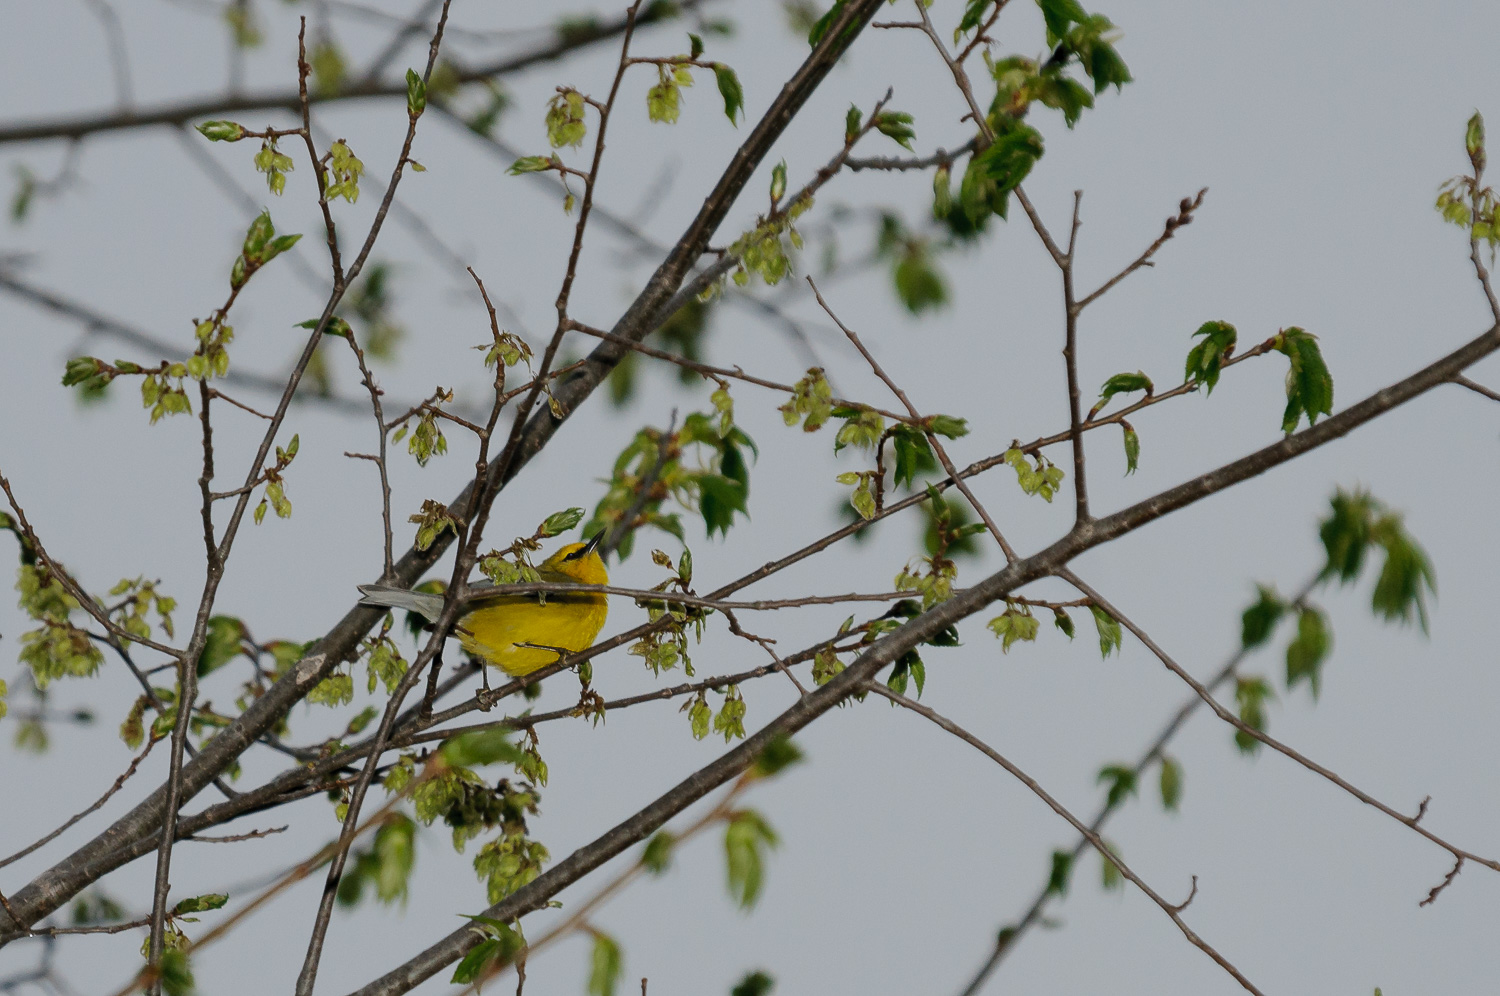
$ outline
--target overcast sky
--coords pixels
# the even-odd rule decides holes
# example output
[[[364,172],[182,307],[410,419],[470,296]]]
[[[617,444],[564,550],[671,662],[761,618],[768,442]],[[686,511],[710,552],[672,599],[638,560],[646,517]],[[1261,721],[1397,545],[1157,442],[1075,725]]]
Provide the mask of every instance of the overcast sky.
[[[1492,6],[1100,1],[1137,82],[1104,96],[1073,132],[1038,107],[1048,149],[1026,189],[1055,232],[1081,188],[1080,284],[1092,288],[1149,244],[1182,196],[1210,188],[1198,218],[1145,269],[1088,311],[1080,335],[1084,391],[1125,369],[1177,384],[1191,331],[1210,318],[1234,322],[1246,344],[1296,324],[1321,337],[1341,409],[1470,339],[1488,324],[1462,236],[1431,209],[1438,183],[1464,168],[1463,123],[1477,107],[1500,120]],[[1084,557],[1073,566],[1197,675],[1213,674],[1238,644],[1239,616],[1259,580],[1290,593],[1321,565],[1315,527],[1335,487],[1366,486],[1397,510],[1434,559],[1441,587],[1429,637],[1372,619],[1368,584],[1318,593],[1336,634],[1318,702],[1303,687],[1270,707],[1270,731],[1401,811],[1432,795],[1424,826],[1485,856],[1500,855],[1493,619],[1497,468],[1493,404],[1458,387],[1438,390],[1342,440]],[[746,797],[781,833],[760,905],[747,916],[726,895],[720,842],[694,840],[663,879],[636,883],[592,919],[624,946],[627,985],[648,976],[651,994],[724,992],[749,969],[765,968],[784,992],[957,992],[1046,878],[1050,850],[1074,842],[1066,825],[996,765],[918,717],[875,700],[830,714],[798,737],[810,761]],[[1470,865],[1431,908],[1416,905],[1452,866],[1448,854],[1278,755],[1240,756],[1224,724],[1199,714],[1171,746],[1187,774],[1181,813],[1163,814],[1150,779],[1105,834],[1156,890],[1179,901],[1199,879],[1186,921],[1267,993],[1476,993],[1494,988],[1500,878]],[[100,592],[122,577],[159,577],[190,613],[202,575],[196,422],[180,418],[149,427],[128,383],[84,409],[58,383],[70,354],[156,359],[0,293],[0,464],[51,551]],[[199,145],[248,195],[237,199],[165,128],[106,133],[83,143],[73,184],[0,232],[0,255],[25,254],[24,277],[187,349],[193,320],[217,306],[245,224],[262,203],[320,267],[318,216],[304,164],[272,200],[244,145]],[[914,320],[899,310],[883,267],[826,280],[825,295],[924,409],[967,417],[974,431],[950,447],[959,465],[1066,426],[1058,274],[1019,211],[980,246],[943,257],[953,305]],[[1135,758],[1188,692],[1135,640],[1104,662],[1089,631],[1070,645],[1054,630],[1004,656],[977,616],[962,628],[964,647],[929,652],[926,702],[990,742],[1081,815],[1100,803],[1099,767]],[[287,420],[302,446],[287,487],[296,514],[244,531],[217,603],[263,639],[317,636],[380,571],[378,495],[371,467],[340,454],[372,447],[370,420],[307,404]],[[403,181],[401,197],[511,311],[508,326],[543,344],[572,231],[556,197],[438,114],[426,116],[413,154],[430,168]],[[1050,929],[1025,937],[986,992],[1227,994],[1241,990],[1138,892],[1103,893],[1093,855],[1083,861]],[[551,779],[532,829],[558,860],[722,752],[721,740],[694,741],[674,702],[541,731]],[[714,242],[727,243],[755,219],[772,163],[785,157],[792,187],[803,184],[841,143],[844,110],[895,90],[892,106],[915,114],[919,152],[966,141],[962,102],[924,37],[869,29],[782,139]],[[1141,415],[1141,470],[1128,479],[1115,433],[1088,441],[1095,510],[1107,513],[1275,440],[1284,399],[1280,356],[1234,368],[1209,399],[1194,394]],[[748,521],[713,542],[688,529],[702,591],[831,530],[850,453],[830,463],[831,436],[783,429],[776,394],[738,386],[736,416],[760,445]],[[709,78],[687,93],[676,128],[647,123],[644,68],[627,78],[597,197],[662,242],[674,241],[750,126],[730,127]],[[57,727],[48,755],[17,752],[11,718],[0,723],[0,854],[22,847],[95,799],[130,759],[115,732],[136,688],[113,660],[95,681],[55,684],[52,705],[96,709],[92,728]],[[471,347],[489,335],[459,264],[393,218],[375,254],[392,262],[405,343],[377,374],[392,399],[416,399],[440,383],[477,402],[487,377]],[[505,544],[560,507],[595,504],[614,456],[640,426],[706,407],[708,390],[654,370],[623,412],[596,395],[496,505],[492,539]],[[0,41],[0,122],[110,108],[117,98],[100,22],[89,3],[7,4]],[[410,903],[335,914],[318,991],[342,993],[393,967],[485,906],[483,890],[441,827],[421,834]],[[222,25],[195,3],[118,3],[138,106],[219,91],[227,73]],[[319,874],[194,960],[202,993],[286,992],[297,974],[321,887]],[[292,826],[284,835],[231,846],[181,845],[173,862],[174,897],[223,890],[300,861],[338,831],[327,801],[318,798],[234,827]],[[278,260],[235,306],[237,369],[281,371],[323,299],[318,283]],[[737,67],[753,123],[806,53],[775,3],[708,4],[736,21],[733,39],[709,38],[709,56]],[[762,596],[884,588],[920,543],[916,521],[898,521],[752,590]],[[930,199],[928,176],[841,175],[805,219],[810,231],[845,205],[837,256],[855,263],[874,243],[866,209],[889,205],[920,226]],[[527,154],[546,152],[541,106],[557,84],[603,93],[615,58],[609,45],[506,81],[514,101],[498,135]],[[715,311],[709,357],[788,382],[808,365],[804,346],[732,301]],[[585,251],[574,311],[581,322],[609,326],[654,263],[600,227]],[[893,404],[797,282],[763,293],[804,322],[811,348],[847,397]],[[1066,532],[1072,502],[1026,498],[1003,467],[973,484],[1023,554]],[[399,102],[342,102],[317,114],[385,182],[406,122]],[[64,976],[80,993],[112,993],[138,968],[137,935],[64,943]],[[474,451],[456,432],[450,454],[420,471],[402,454],[394,478],[396,516],[457,493]],[[164,749],[102,814],[0,875],[6,895],[83,842],[165,776]],[[297,7],[260,0],[266,42],[247,59],[247,87],[293,83]],[[528,993],[577,993],[585,986],[588,942],[572,938],[529,964]],[[839,608],[755,621],[788,651],[824,636],[846,613]],[[218,417],[221,481],[244,473],[261,426],[231,412]],[[538,5],[454,2],[454,24],[477,29],[541,25]],[[758,649],[714,631],[694,657],[702,676],[757,666]],[[1001,18],[996,53],[1044,51],[1038,12],[1021,2]],[[619,650],[594,664],[606,697],[656,686],[638,659]],[[0,147],[0,176],[58,171],[63,143]],[[796,691],[779,677],[745,687],[752,730],[789,705]],[[133,912],[149,908],[150,860],[105,880]],[[344,17],[334,25],[358,66],[382,45],[380,26]],[[677,543],[645,536],[614,579],[647,587],[659,578],[644,551]],[[536,44],[524,35],[454,41],[469,62]],[[0,656],[14,657],[27,622],[9,598],[0,601]],[[639,53],[679,53],[684,25],[641,32]],[[1246,666],[1281,684],[1286,632]],[[0,951],[0,978],[32,965],[40,945],[24,941]],[[378,201],[375,189],[339,213],[345,232],[362,232]],[[307,742],[343,724],[299,706],[297,736]],[[13,712],[30,707],[24,673],[4,665]],[[577,688],[565,675],[550,681],[541,708],[567,705]],[[200,694],[227,707],[237,686],[226,668]],[[281,770],[275,756],[250,753],[243,785]],[[962,566],[969,584],[1003,563],[991,552]],[[952,26],[962,5],[938,2],[935,22]],[[420,65],[426,46],[413,43],[393,66]],[[636,621],[622,601],[605,633]],[[568,908],[526,921],[534,937]],[[1471,374],[1500,383],[1493,360]]]

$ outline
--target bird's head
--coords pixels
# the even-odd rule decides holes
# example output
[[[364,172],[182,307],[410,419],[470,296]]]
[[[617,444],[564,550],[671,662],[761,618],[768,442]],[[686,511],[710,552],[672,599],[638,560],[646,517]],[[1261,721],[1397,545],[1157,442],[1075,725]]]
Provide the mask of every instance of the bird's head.
[[[577,542],[565,545],[554,553],[544,564],[544,568],[561,573],[582,584],[608,584],[607,570],[597,550],[606,530],[602,529],[586,542]]]

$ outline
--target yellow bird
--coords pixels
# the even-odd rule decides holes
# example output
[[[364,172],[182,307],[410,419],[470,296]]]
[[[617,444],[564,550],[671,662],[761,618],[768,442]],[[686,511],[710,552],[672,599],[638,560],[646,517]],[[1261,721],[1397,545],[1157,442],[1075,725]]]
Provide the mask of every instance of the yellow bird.
[[[574,653],[592,645],[607,616],[607,597],[603,592],[547,593],[543,604],[535,594],[484,595],[487,583],[470,585],[469,608],[457,623],[462,646],[480,659],[516,677],[528,674],[560,659],[555,649]],[[609,583],[604,563],[596,550],[605,532],[601,530],[591,540],[564,545],[537,569],[543,582],[601,585]],[[398,608],[417,613],[435,622],[443,607],[444,596],[381,585],[360,586],[363,605]]]

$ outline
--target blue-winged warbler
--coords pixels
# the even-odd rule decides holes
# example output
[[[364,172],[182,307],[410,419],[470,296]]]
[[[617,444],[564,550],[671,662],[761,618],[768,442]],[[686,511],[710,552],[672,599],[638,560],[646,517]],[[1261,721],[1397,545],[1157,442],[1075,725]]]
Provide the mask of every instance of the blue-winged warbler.
[[[470,585],[469,607],[458,623],[458,634],[464,648],[482,660],[514,676],[525,675],[558,660],[559,654],[548,647],[575,653],[592,645],[607,616],[607,596],[602,592],[546,593],[544,603],[536,594],[484,595],[487,583]],[[604,530],[585,543],[577,542],[563,546],[537,569],[542,582],[604,585],[609,581],[606,569],[596,550]],[[443,608],[444,596],[381,585],[360,586],[361,604],[405,609],[435,622]]]

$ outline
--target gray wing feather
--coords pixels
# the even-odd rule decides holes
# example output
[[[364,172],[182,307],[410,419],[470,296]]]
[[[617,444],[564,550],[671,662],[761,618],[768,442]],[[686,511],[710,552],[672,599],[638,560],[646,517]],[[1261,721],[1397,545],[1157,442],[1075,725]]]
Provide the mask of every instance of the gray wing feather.
[[[363,597],[359,604],[378,607],[397,608],[418,613],[430,621],[436,621],[441,611],[444,599],[440,595],[418,592],[395,586],[375,584],[358,586]]]

